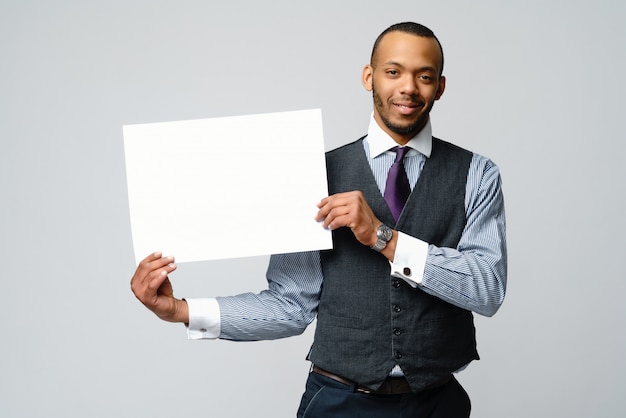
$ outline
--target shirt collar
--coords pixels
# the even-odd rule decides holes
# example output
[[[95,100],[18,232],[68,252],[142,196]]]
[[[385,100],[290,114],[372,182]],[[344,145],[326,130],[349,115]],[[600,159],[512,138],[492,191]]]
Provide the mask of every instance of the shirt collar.
[[[398,145],[377,123],[372,113],[368,130],[367,141],[369,145],[371,159],[374,158],[381,154]],[[427,157],[430,157],[432,149],[432,131],[431,124],[429,119],[424,127],[421,131],[408,141],[407,146],[418,151]]]

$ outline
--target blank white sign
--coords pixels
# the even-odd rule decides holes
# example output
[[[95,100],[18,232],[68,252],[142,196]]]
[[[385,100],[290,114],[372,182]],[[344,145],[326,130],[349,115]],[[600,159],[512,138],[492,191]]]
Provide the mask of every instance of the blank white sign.
[[[317,202],[327,195],[327,189],[321,109],[277,113],[123,126],[130,214],[134,251],[137,262],[156,250],[174,256],[178,262],[231,258],[332,248],[331,234],[314,220]]]

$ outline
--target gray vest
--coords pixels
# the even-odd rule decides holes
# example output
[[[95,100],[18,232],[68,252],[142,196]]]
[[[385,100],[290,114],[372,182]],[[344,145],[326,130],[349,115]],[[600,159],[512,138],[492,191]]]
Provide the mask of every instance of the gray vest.
[[[319,367],[376,390],[396,364],[400,365],[413,390],[417,392],[473,360],[478,359],[472,313],[412,287],[402,280],[391,277],[389,264],[386,258],[358,242],[348,227],[333,231],[334,249],[321,253],[324,277],[314,340],[309,359]],[[330,194],[360,189],[376,215],[382,222],[410,235],[439,246],[456,248],[466,223],[465,200],[467,173],[472,156],[470,152],[433,137],[433,149],[396,225],[377,186],[363,150],[362,139],[327,153],[327,169]]]

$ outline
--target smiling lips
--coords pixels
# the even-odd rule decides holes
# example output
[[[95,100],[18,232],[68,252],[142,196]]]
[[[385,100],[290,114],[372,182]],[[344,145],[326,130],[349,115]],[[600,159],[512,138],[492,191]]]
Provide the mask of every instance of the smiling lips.
[[[398,109],[401,114],[406,115],[410,115],[414,113],[420,108],[421,108],[421,104],[413,102],[405,102],[403,103],[393,103],[393,104],[397,110]]]

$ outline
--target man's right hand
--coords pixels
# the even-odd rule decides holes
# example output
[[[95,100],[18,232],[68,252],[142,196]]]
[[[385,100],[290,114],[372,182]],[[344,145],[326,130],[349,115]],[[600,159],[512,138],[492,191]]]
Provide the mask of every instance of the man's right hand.
[[[139,300],[150,310],[163,320],[171,322],[188,322],[188,309],[186,301],[174,298],[173,289],[167,275],[176,269],[173,257],[163,257],[159,251],[150,255],[140,262],[130,282],[132,291]]]

